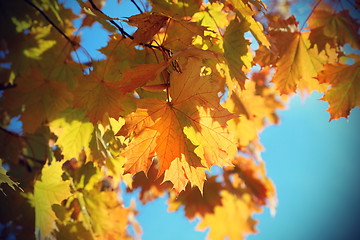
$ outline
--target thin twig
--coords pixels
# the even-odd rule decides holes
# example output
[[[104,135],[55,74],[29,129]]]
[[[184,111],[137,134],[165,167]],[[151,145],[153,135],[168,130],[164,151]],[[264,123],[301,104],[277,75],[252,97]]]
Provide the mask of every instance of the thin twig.
[[[21,136],[15,132],[8,130],[2,127],[0,127],[0,131],[1,130],[8,134],[12,136],[21,138]]]
[[[21,152],[21,156],[24,158],[29,159],[36,162],[44,164],[46,160],[47,159],[40,159],[26,155],[22,153]]]
[[[126,32],[123,28],[114,21],[112,20],[108,20],[116,27],[117,27],[121,34],[124,38],[128,37],[129,38],[132,40],[134,40],[134,37]],[[139,45],[143,46],[154,49],[152,48],[158,49],[165,52],[169,54],[171,54],[171,50],[168,49],[162,46],[158,46],[144,43],[138,43]],[[90,3],[93,8],[97,11],[107,16],[107,15],[94,4],[93,0],[89,0]]]
[[[111,24],[112,23],[115,27],[117,27],[120,32],[124,38],[129,37],[127,38],[134,39],[130,34],[129,34],[120,26],[114,21],[113,20],[109,20]],[[97,7],[93,1],[94,0],[89,0],[90,4],[91,4],[92,8],[101,13],[107,16],[104,12]]]
[[[140,12],[142,15],[143,12],[134,0],[131,0],[131,1],[136,7]]]
[[[78,44],[70,39],[54,22],[38,7],[32,2],[29,0],[23,0],[27,3],[34,8],[43,15],[44,18],[59,32],[66,40],[70,42],[72,46],[77,46]]]
[[[302,31],[306,23],[313,13],[314,11],[320,3],[322,0],[319,0],[313,8],[312,10],[304,22],[301,28],[300,29],[300,33]]]

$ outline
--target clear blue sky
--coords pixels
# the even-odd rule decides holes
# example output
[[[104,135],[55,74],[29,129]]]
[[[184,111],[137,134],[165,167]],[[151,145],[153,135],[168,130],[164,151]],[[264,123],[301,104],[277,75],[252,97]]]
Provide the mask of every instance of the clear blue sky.
[[[260,135],[260,139],[266,150],[262,155],[267,167],[268,174],[276,185],[279,203],[275,218],[271,217],[267,208],[263,214],[255,216],[261,221],[258,226],[259,234],[248,237],[249,240],[296,239],[360,239],[360,209],[358,205],[360,201],[360,158],[360,123],[360,112],[358,108],[353,110],[348,120],[343,118],[329,123],[329,115],[326,111],[328,103],[316,100],[322,95],[315,93],[304,100],[295,95],[291,100],[287,110],[279,112],[281,119],[280,125],[267,127]],[[143,240],[155,239],[159,240],[178,239],[204,239],[207,233],[194,231],[197,221],[189,222],[184,216],[184,211],[167,213],[166,198],[165,197],[143,206],[138,202],[137,206],[140,212],[137,218],[144,231]],[[92,31],[84,28],[82,35],[85,40],[82,44],[95,59],[101,56],[94,50],[106,45],[107,34],[97,26]],[[109,0],[103,11],[112,17],[124,17],[139,13],[129,0],[122,0],[122,6],[117,8],[109,4],[117,1]],[[130,195],[124,198],[129,203]]]

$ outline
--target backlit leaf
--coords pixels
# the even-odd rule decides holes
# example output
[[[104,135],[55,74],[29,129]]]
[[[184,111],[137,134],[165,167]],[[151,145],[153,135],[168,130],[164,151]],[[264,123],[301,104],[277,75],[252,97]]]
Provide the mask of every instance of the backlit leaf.
[[[338,44],[343,45],[347,43],[354,48],[360,48],[360,44],[359,25],[358,20],[351,17],[348,10],[341,11],[335,14],[330,10],[326,10],[318,10],[314,12],[309,20],[309,27],[323,32],[324,37],[320,36],[317,38],[312,37],[312,43],[316,43],[320,45],[323,45],[322,41],[325,39],[322,38],[328,39],[328,44],[332,45],[332,39],[334,39]]]
[[[309,49],[309,41],[307,38],[307,34],[303,33],[304,34],[297,34],[292,41],[285,52],[282,55],[277,64],[277,69],[272,80],[283,95],[296,91],[297,88],[307,91],[310,93],[315,90],[322,92],[326,90],[327,84],[320,85],[314,77],[316,77],[318,72],[323,69],[323,64],[325,60],[318,52],[316,48],[312,49]]]
[[[136,15],[134,15],[128,18],[128,24],[134,26],[138,27],[137,31],[133,34],[135,44],[136,43],[147,43],[155,34],[159,32],[159,31],[166,23],[168,19],[169,18],[165,16],[158,13],[152,13],[147,12]]]
[[[259,44],[263,45],[268,48],[270,47],[270,43],[265,34],[262,27],[261,23],[257,22],[253,17],[253,12],[249,7],[249,6],[245,4],[242,0],[231,0],[232,3],[235,8],[235,9],[241,17],[241,18],[246,20],[250,25],[250,30],[251,32],[259,43]]]
[[[197,226],[197,230],[204,230],[209,227],[210,229],[208,236],[208,238],[214,240],[218,240],[227,238],[230,240],[240,240],[244,239],[248,234],[256,232],[255,227],[256,221],[250,216],[253,214],[254,210],[251,205],[250,197],[247,193],[239,197],[230,193],[224,190],[221,195],[222,197],[222,206],[216,206],[213,213],[207,213]]]
[[[249,30],[249,23],[244,21],[240,22],[236,17],[228,26],[224,35],[224,41],[223,45],[224,51],[224,56],[228,63],[231,76],[237,80],[242,88],[243,88],[246,77],[242,69],[242,66],[246,66],[250,70],[252,59],[252,55],[249,51],[249,46],[250,42],[244,38],[244,33]]]
[[[62,201],[67,198],[71,195],[70,190],[70,181],[63,181],[61,176],[63,172],[62,168],[63,162],[57,162],[53,161],[49,166],[47,162],[42,170],[41,180],[37,180],[34,187],[35,216],[35,226],[40,229],[40,235],[44,238],[49,238],[54,226],[54,222],[56,218],[55,214],[51,207],[54,204],[61,204]]]
[[[68,160],[74,157],[77,158],[81,150],[88,147],[92,133],[94,128],[92,123],[85,117],[85,111],[76,109],[67,109],[58,115],[56,120],[49,123],[51,131],[55,133],[58,137],[56,144],[60,146],[65,160]]]
[[[337,119],[341,117],[345,117],[347,118],[353,108],[360,105],[360,63],[358,62],[353,65],[348,65],[336,63],[332,64],[327,64],[324,66],[324,70],[319,73],[318,78],[320,83],[326,83],[331,84],[331,88],[326,92],[322,100],[329,102],[330,108],[329,106],[328,112],[330,112],[330,120]]]
[[[80,86],[73,91],[74,95],[74,106],[81,109],[85,107],[87,112],[86,116],[89,117],[90,121],[95,124],[99,121],[102,121],[106,113],[111,117],[115,118],[119,117],[120,113],[128,110],[134,107],[131,100],[127,99],[122,92],[118,84],[118,83],[106,81],[103,78],[102,72],[99,68],[99,70],[90,72],[90,75],[84,75],[79,82]]]
[[[227,160],[228,156],[232,156],[236,150],[229,134],[225,128],[226,122],[234,116],[220,106],[216,88],[211,81],[208,76],[200,77],[201,62],[190,58],[182,74],[173,72],[170,78],[170,102],[153,99],[149,100],[139,100],[138,105],[138,110],[127,118],[124,128],[130,133],[135,133],[134,139],[123,153],[126,159],[125,168],[133,174],[140,171],[147,172],[151,164],[151,158],[156,152],[159,163],[159,176],[165,172],[165,181],[170,180],[175,186],[177,193],[184,189],[188,180],[202,191],[202,185],[205,178],[204,169],[210,169],[213,164],[222,166],[230,164]]]
[[[21,189],[18,185],[17,183],[10,179],[11,178],[7,175],[7,171],[3,168],[2,164],[2,160],[0,158],[0,191],[4,193],[6,195],[3,190],[1,186],[2,182],[3,183],[9,184],[7,185],[9,186],[14,190],[15,190],[15,186]]]

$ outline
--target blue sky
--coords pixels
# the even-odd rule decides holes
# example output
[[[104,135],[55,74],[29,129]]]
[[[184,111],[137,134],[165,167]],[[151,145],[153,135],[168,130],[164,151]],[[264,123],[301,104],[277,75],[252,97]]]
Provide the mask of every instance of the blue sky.
[[[281,119],[280,125],[272,126],[265,129],[260,135],[261,142],[266,149],[262,156],[266,163],[268,174],[276,185],[279,203],[275,217],[271,217],[268,209],[256,217],[260,222],[258,226],[259,234],[249,236],[249,240],[286,239],[353,239],[360,238],[360,226],[359,222],[360,210],[358,206],[360,199],[359,183],[360,183],[359,135],[360,112],[358,108],[353,110],[348,120],[343,118],[329,122],[328,103],[316,100],[322,96],[314,92],[309,98],[303,99],[297,95],[292,98],[287,110],[279,112]],[[184,216],[183,211],[168,213],[165,196],[153,202],[143,206],[138,201],[139,214],[137,218],[144,230],[143,239],[204,239],[207,233],[194,231],[197,221],[189,222]],[[95,50],[106,44],[107,34],[98,25],[91,31],[85,28],[82,32],[82,44],[95,59],[101,57]],[[138,13],[135,7],[124,0],[121,7],[115,8],[112,4],[105,5],[104,12],[113,17],[121,17],[130,16]],[[127,203],[132,196],[126,196]]]
[[[276,215],[272,217],[268,209],[255,217],[260,221],[258,228],[259,234],[248,236],[248,240],[255,240],[290,239],[294,240],[307,239],[360,239],[359,219],[360,209],[358,205],[360,201],[360,193],[358,185],[360,181],[360,163],[359,132],[360,112],[358,108],[353,110],[348,120],[343,118],[329,122],[328,103],[317,100],[321,95],[315,92],[311,97],[304,99],[297,95],[292,98],[287,110],[279,112],[281,119],[280,125],[271,126],[265,129],[260,135],[260,139],[266,150],[262,155],[266,164],[268,175],[275,182],[279,202]],[[138,218],[144,232],[143,239],[197,239],[204,239],[207,232],[194,232],[197,221],[189,222],[184,216],[183,210],[177,212],[167,213],[166,199],[165,197],[143,206],[138,202],[139,213]],[[129,196],[125,199],[129,200]]]

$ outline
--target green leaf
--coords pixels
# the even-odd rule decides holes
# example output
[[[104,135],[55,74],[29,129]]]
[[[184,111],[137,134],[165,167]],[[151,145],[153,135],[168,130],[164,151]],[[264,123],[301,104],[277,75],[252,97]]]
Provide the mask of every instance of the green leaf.
[[[259,43],[259,44],[263,45],[268,48],[270,47],[270,43],[263,31],[263,26],[253,18],[253,13],[254,13],[247,5],[246,6],[242,0],[231,0],[232,3],[235,8],[236,12],[238,13],[240,17],[250,23],[250,30],[253,35],[255,38]]]
[[[201,24],[201,26],[204,26],[211,30],[215,32],[218,32],[218,28],[222,28],[228,25],[227,13],[221,11],[224,5],[221,3],[214,2],[213,4],[209,3],[205,11],[201,11],[194,14],[193,19]]]
[[[231,77],[235,78],[240,84],[243,88],[245,82],[246,76],[242,70],[242,66],[246,66],[249,70],[251,68],[252,56],[251,52],[249,52],[249,41],[244,38],[244,33],[249,30],[249,23],[244,21],[240,22],[236,17],[228,26],[224,35],[224,40],[223,45],[224,51],[224,55],[229,67]]]
[[[16,182],[12,181],[8,175],[6,173],[8,172],[2,167],[1,163],[2,165],[2,161],[0,158],[0,191],[2,191],[4,195],[6,195],[3,190],[1,186],[1,183],[5,183],[9,185],[13,190],[15,190],[15,186],[16,186],[21,190],[22,190],[18,185]]]
[[[56,216],[52,209],[52,204],[61,204],[62,201],[67,198],[71,195],[69,186],[70,180],[64,181],[61,176],[63,173],[62,166],[63,162],[57,162],[53,161],[51,165],[45,164],[42,170],[41,180],[36,180],[34,188],[35,215],[35,227],[37,228],[36,232],[40,234],[40,239],[44,239],[50,237],[50,233],[52,232]]]

